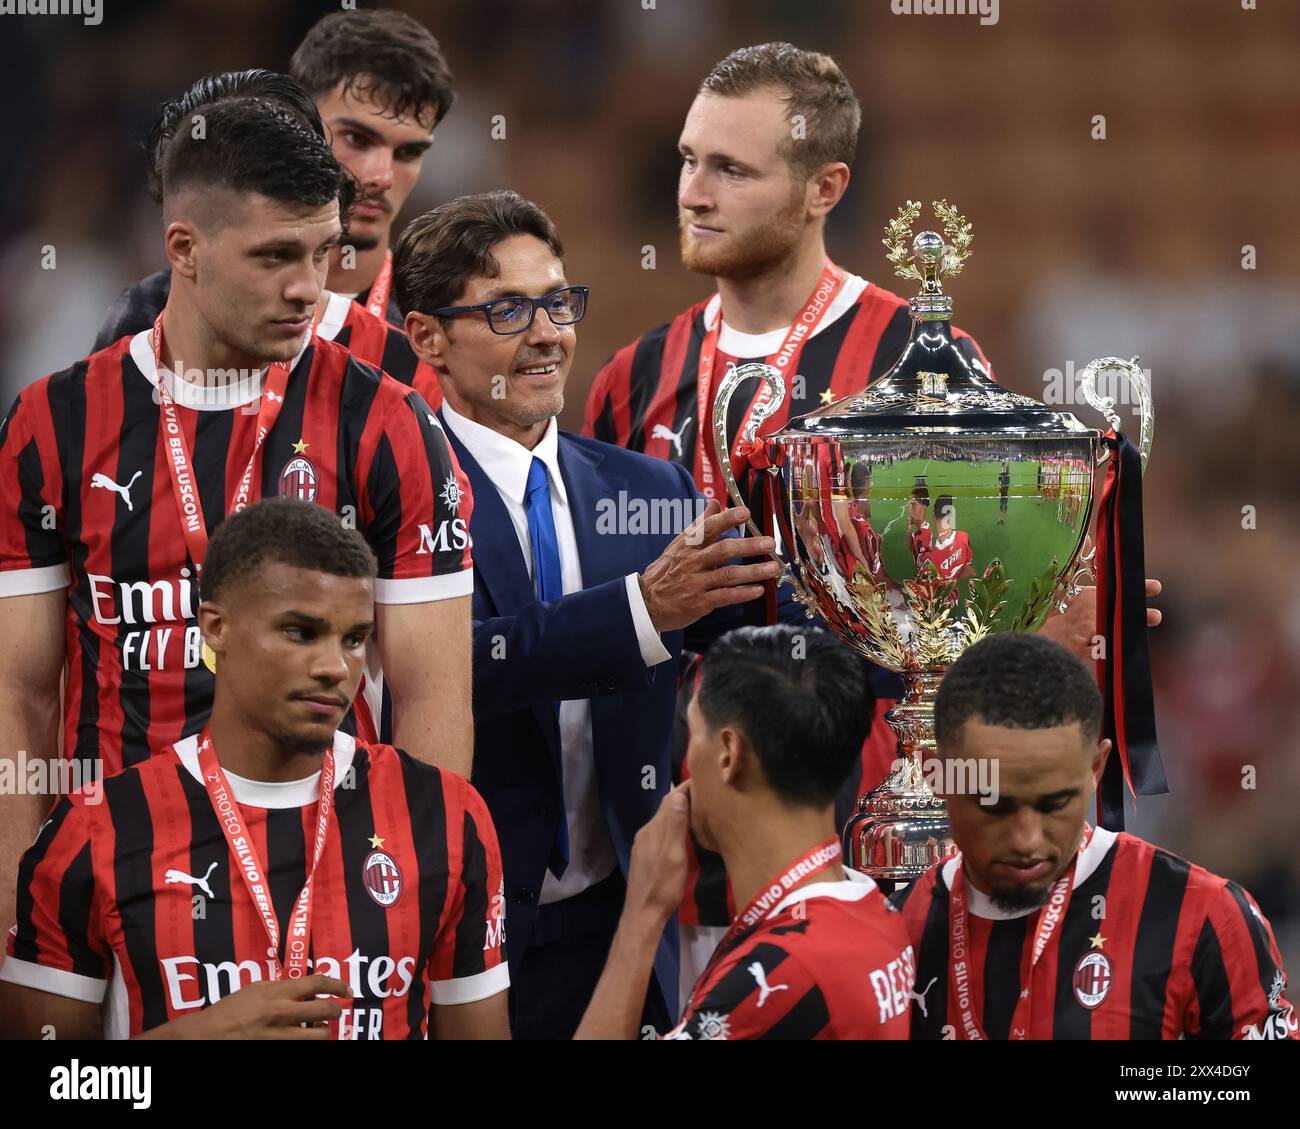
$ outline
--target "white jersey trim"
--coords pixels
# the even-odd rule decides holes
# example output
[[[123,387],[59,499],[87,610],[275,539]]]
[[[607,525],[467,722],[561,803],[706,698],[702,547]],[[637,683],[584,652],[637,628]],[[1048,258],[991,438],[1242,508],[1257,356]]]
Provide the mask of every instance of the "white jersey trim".
[[[837,901],[854,902],[860,901],[877,889],[877,884],[867,875],[843,865],[844,880],[812,883],[794,890],[783,898],[766,916],[770,919],[778,915],[781,911],[797,902],[825,896]]]
[[[238,803],[265,809],[291,809],[309,806],[319,799],[321,772],[317,772],[308,777],[286,782],[273,782],[250,780],[226,770],[226,776]],[[337,730],[334,736],[334,752],[336,771],[335,790],[349,771],[355,756],[356,738]],[[198,755],[198,735],[194,734],[176,742],[173,748],[185,768],[198,783],[203,784]]]
[[[374,582],[374,597],[376,603],[391,605],[427,603],[473,595],[473,571],[471,567],[456,572],[430,577],[391,579],[378,578]]]
[[[162,370],[166,386],[178,405],[197,411],[227,411],[247,405],[261,398],[264,368],[242,374],[239,379],[230,384],[204,385],[178,379],[167,369]],[[137,333],[131,340],[129,352],[132,360],[145,379],[156,389],[159,381],[159,372],[154,359],[151,328]],[[307,332],[302,346],[289,364],[290,373],[296,368],[313,336]]]
[[[67,588],[71,580],[69,564],[65,562],[56,565],[0,572],[0,598],[35,595]]]
[[[98,1005],[102,1003],[108,991],[108,981],[24,960],[7,955],[0,969],[0,980],[67,998]]]
[[[746,334],[732,328],[724,322],[719,333],[718,349],[729,356],[744,358],[769,356],[780,349],[790,330],[789,326],[759,334]],[[812,336],[816,336],[834,323],[856,303],[869,284],[864,278],[846,273],[844,282],[831,304],[826,315],[814,329]],[[705,307],[704,322],[706,329],[711,329],[719,317],[722,297],[716,292]]]
[[[316,333],[319,338],[333,341],[345,323],[353,301],[352,297],[335,292],[331,292],[320,321],[317,326]]]
[[[435,1005],[455,1005],[475,1002],[488,998],[508,989],[510,982],[507,962],[503,961],[499,965],[472,976],[430,982],[431,1002]]]
[[[1075,890],[1082,885],[1096,870],[1116,841],[1118,833],[1098,826],[1094,831],[1086,849],[1080,853],[1074,883]],[[1006,911],[996,906],[988,895],[977,889],[967,880],[966,886],[971,912],[979,917],[992,920],[1008,920],[1020,918],[1038,912],[1038,907],[1017,911]],[[942,864],[940,879],[945,887],[950,890],[962,854],[958,852]]]

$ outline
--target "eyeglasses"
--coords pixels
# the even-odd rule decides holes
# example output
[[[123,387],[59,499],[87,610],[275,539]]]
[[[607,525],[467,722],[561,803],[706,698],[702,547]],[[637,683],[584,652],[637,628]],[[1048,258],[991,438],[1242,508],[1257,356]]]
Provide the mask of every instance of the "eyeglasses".
[[[580,321],[585,315],[589,287],[573,286],[554,290],[540,297],[512,296],[477,305],[446,307],[429,311],[432,316],[445,317],[480,312],[484,313],[491,331],[501,335],[512,335],[524,332],[530,328],[539,309],[545,309],[553,325],[568,325]]]

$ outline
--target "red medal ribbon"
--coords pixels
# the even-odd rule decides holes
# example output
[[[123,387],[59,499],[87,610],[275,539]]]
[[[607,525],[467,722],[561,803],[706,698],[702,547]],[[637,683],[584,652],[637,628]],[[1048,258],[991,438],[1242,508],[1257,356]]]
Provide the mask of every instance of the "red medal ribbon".
[[[260,858],[237,800],[217,759],[209,728],[205,725],[198,744],[199,765],[205,788],[226,840],[230,854],[260,917],[268,939],[268,954],[279,978],[298,979],[306,974],[314,893],[314,879],[327,840],[333,809],[335,762],[332,748],[326,752],[321,774],[317,821],[311,868],[291,911],[284,962],[279,959],[280,930],[272,902],[268,874]]]
[[[948,971],[948,1005],[950,1018],[954,1013],[958,1021],[954,1026],[957,1039],[988,1040],[973,1003],[975,971],[968,955],[970,947],[967,902],[962,864],[959,857],[950,892],[950,936]],[[1047,900],[1038,915],[1026,974],[1022,971],[1022,990],[1011,1021],[1010,1038],[1024,1040],[1031,1034],[1033,992],[1035,971],[1049,942],[1062,924],[1069,904],[1080,854],[1087,848],[1093,829],[1086,823],[1081,844],[1065,874],[1053,884]]]
[[[393,255],[390,249],[386,254],[383,265],[370,289],[367,299],[366,306],[369,313],[383,321],[387,321],[387,310],[391,288],[393,269]]]
[[[190,557],[196,567],[201,568],[206,553],[208,534],[198,494],[191,453],[177,410],[177,406],[165,378],[162,358],[163,316],[161,311],[153,326],[151,337],[164,440],[177,508]],[[253,449],[238,485],[230,513],[241,511],[249,504],[264,442],[275,422],[282,407],[290,371],[289,362],[277,362],[269,366],[264,378]],[[314,337],[320,314],[319,303],[311,325],[310,335]]]
[[[836,862],[843,855],[839,838],[835,837],[820,844],[786,868],[761,889],[734,919],[712,956],[697,985],[705,983],[716,965],[744,936],[758,926],[778,903],[798,884]],[[689,1013],[694,993],[683,1010],[682,1015]]]
[[[698,429],[694,473],[696,484],[707,501],[718,495],[714,485],[717,475],[711,441],[712,427],[712,379],[723,316],[720,308],[713,328],[706,331],[700,350],[697,383],[697,409]],[[817,286],[792,324],[782,346],[764,362],[776,367],[784,379],[788,398],[791,382],[804,346],[814,334],[824,318],[843,282],[843,277],[828,257]],[[772,394],[768,384],[762,383],[747,412],[733,449],[733,459],[742,457],[739,445],[756,409],[770,401]],[[768,429],[777,426],[773,420]]]

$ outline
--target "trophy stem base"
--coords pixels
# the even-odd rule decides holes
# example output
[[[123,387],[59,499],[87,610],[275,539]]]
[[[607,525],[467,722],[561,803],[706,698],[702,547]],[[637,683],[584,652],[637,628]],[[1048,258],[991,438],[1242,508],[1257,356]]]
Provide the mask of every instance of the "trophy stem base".
[[[900,754],[888,778],[880,786],[860,798],[857,811],[844,830],[844,850],[847,863],[876,880],[902,884],[914,881],[953,851],[946,801],[933,792],[926,780],[925,765],[935,757],[933,708],[942,672],[922,671],[907,674],[907,694],[885,717],[898,736]]]

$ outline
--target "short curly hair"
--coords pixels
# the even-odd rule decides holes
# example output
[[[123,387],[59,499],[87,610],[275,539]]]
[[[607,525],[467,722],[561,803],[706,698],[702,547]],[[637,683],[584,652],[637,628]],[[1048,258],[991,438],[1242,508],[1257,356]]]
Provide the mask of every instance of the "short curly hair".
[[[269,498],[256,503],[222,521],[213,534],[200,575],[200,594],[203,601],[217,600],[230,588],[273,562],[341,577],[373,578],[377,572],[377,558],[359,531],[345,527],[329,509],[297,499]]]
[[[1045,729],[1079,723],[1086,738],[1099,736],[1102,718],[1102,702],[1094,674],[1086,664],[1063,646],[1038,634],[1011,631],[990,635],[967,649],[947,672],[940,685],[935,704],[935,734],[940,749],[959,746],[965,722],[973,718],[988,725],[1016,729]]]

